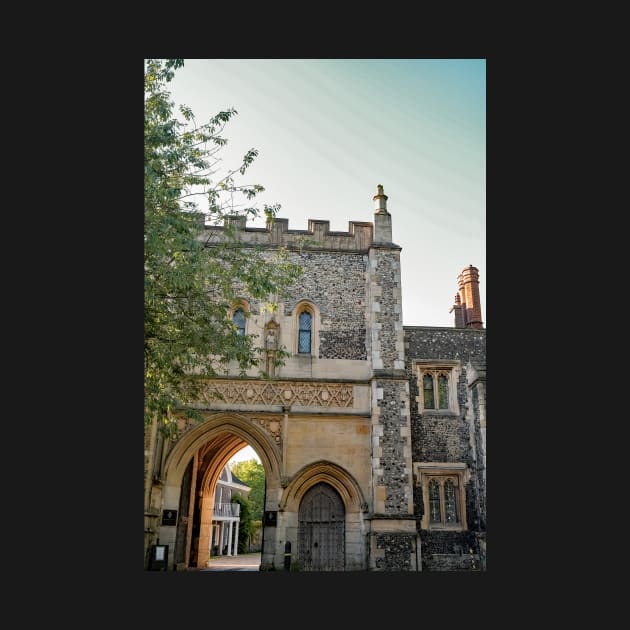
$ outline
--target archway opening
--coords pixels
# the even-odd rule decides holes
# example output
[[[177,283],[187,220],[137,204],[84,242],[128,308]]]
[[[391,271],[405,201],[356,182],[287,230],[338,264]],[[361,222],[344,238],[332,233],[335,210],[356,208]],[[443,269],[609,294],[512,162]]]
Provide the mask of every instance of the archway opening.
[[[212,558],[230,559],[245,554],[255,554],[259,564],[262,545],[261,516],[265,495],[265,469],[259,455],[244,437],[227,429],[215,432],[197,450],[190,459],[182,478],[179,511],[184,517],[179,520],[175,549],[175,564],[180,565],[184,564],[189,568],[212,569]],[[223,565],[221,570],[231,570]]]
[[[219,478],[214,494],[214,514],[217,514],[217,506],[223,502],[223,496],[227,488],[223,480],[227,476],[231,477],[232,488],[230,497],[232,513],[237,513],[239,520],[236,553],[240,555],[249,554],[260,554],[262,550],[262,517],[264,509],[266,482],[265,470],[260,458],[254,449],[248,444],[232,457]],[[214,544],[211,548],[211,560],[221,549]],[[215,526],[215,532],[219,534],[219,528]]]

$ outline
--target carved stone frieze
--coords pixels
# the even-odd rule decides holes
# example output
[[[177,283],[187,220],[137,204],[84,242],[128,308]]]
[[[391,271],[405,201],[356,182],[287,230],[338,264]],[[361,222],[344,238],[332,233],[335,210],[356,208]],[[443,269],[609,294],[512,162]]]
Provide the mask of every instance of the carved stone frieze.
[[[268,405],[299,406],[340,407],[345,408],[353,406],[353,389],[351,384],[336,383],[287,382],[225,381],[210,381],[207,388],[211,391],[219,391],[223,396],[225,401],[219,401],[210,397],[205,398],[206,402],[223,402],[231,404]]]

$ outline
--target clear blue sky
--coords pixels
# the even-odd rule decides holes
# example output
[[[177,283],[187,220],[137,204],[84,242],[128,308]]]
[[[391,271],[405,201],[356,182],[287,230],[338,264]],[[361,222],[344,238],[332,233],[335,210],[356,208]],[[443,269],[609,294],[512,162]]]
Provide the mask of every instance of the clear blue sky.
[[[262,184],[266,190],[259,196],[257,205],[280,203],[279,217],[289,219],[289,229],[307,229],[309,219],[329,219],[331,231],[348,231],[348,221],[372,221],[377,183],[383,185],[392,219],[393,241],[402,247],[401,264],[404,325],[453,326],[453,317],[449,312],[458,289],[457,276],[469,263],[479,268],[482,317],[486,327],[486,76],[484,59],[298,59],[294,60],[190,59],[177,71],[169,89],[176,104],[190,105],[199,123],[232,106],[238,111],[222,132],[229,142],[219,153],[225,168],[236,168],[247,149],[256,148],[259,154],[241,182]],[[263,219],[247,225],[262,227]]]

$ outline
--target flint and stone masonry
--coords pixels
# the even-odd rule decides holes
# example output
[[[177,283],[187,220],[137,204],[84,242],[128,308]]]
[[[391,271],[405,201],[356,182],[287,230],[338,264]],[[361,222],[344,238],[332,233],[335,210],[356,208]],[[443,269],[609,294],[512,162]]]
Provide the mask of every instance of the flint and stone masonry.
[[[238,305],[249,310],[245,333],[287,350],[291,356],[268,377],[254,368],[241,378],[235,364],[224,377],[209,382],[198,403],[203,422],[179,418],[177,436],[165,440],[153,424],[145,433],[145,569],[155,544],[168,545],[168,570],[192,570],[205,567],[209,561],[214,488],[224,466],[246,443],[252,446],[261,459],[266,478],[261,571],[286,570],[299,571],[473,571],[486,569],[485,505],[486,461],[485,338],[479,296],[479,270],[469,264],[457,279],[452,328],[403,326],[402,290],[419,291],[420,287],[401,287],[401,247],[393,241],[394,226],[382,184],[373,198],[373,221],[349,221],[347,232],[330,232],[328,221],[310,219],[307,230],[291,230],[287,219],[276,218],[264,228],[247,227],[244,216],[227,218],[245,246],[257,247],[270,257],[282,247],[306,272],[272,314],[244,292]],[[311,315],[310,352],[298,351],[299,315],[305,311]],[[434,392],[447,403],[430,407],[425,376],[440,383]],[[221,238],[225,227],[203,226],[200,237],[211,243]],[[177,523],[162,519],[164,512],[177,513]]]

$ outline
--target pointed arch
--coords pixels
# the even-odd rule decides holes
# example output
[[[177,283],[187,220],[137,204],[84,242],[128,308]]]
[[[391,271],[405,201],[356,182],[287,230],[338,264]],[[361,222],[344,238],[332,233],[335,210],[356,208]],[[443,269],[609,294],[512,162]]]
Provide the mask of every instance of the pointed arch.
[[[243,446],[250,444],[260,458],[268,478],[279,479],[281,467],[281,453],[271,436],[260,426],[252,422],[251,417],[229,412],[203,414],[206,418],[203,422],[190,428],[178,441],[167,455],[164,465],[164,477],[167,485],[180,486],[186,467],[195,454],[199,451],[204,456],[211,448],[215,456],[212,464],[204,480],[204,484],[215,482],[222,469]]]
[[[294,324],[296,333],[293,345],[293,352],[300,356],[313,356],[317,357],[319,354],[319,333],[321,322],[320,312],[315,303],[307,299],[302,299],[297,302],[293,308]]]
[[[241,298],[233,300],[228,314],[230,319],[238,329],[240,334],[245,335],[247,327],[247,321],[251,313],[251,306],[248,300]]]
[[[300,502],[307,491],[318,483],[323,482],[327,483],[335,489],[341,497],[347,512],[358,512],[366,509],[366,503],[359,485],[351,474],[341,466],[326,460],[321,460],[304,467],[295,474],[292,480],[283,493],[279,506],[279,509],[298,513]]]
[[[264,468],[267,487],[279,493],[280,483],[281,457],[280,445],[276,444],[277,434],[275,438],[264,426],[269,426],[269,416],[257,423],[255,414],[243,415],[232,412],[201,412],[205,419],[200,423],[189,427],[180,437],[165,457],[161,487],[161,504],[180,508],[184,511],[175,531],[168,531],[163,527],[159,528],[159,538],[177,546],[180,550],[177,562],[194,566],[205,566],[209,559],[214,507],[214,494],[217,482],[224,468],[235,454],[248,443],[256,451]],[[192,481],[187,490],[184,483],[185,475],[192,475]]]

